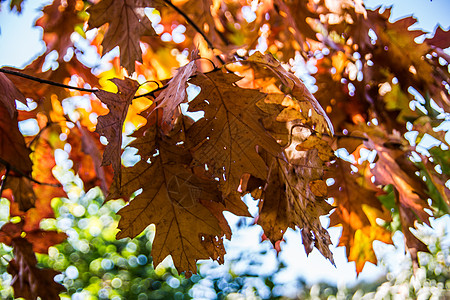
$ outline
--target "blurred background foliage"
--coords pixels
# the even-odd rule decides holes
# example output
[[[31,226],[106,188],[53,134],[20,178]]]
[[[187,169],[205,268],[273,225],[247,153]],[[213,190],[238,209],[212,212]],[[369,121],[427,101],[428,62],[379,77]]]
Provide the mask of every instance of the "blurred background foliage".
[[[154,269],[151,254],[151,242],[154,236],[154,227],[150,226],[140,235],[134,239],[126,239],[116,240],[118,217],[115,213],[125,204],[122,200],[110,201],[102,206],[103,197],[99,188],[94,188],[74,199],[64,198],[55,198],[52,204],[58,218],[44,220],[41,226],[46,229],[57,229],[66,233],[69,237],[65,242],[49,249],[49,255],[37,255],[40,267],[48,267],[63,272],[54,279],[67,286],[67,292],[61,295],[62,299],[239,299],[398,299],[441,299],[450,296],[450,253],[448,245],[442,245],[446,233],[423,227],[415,233],[430,247],[431,253],[420,253],[421,266],[414,274],[410,258],[405,255],[404,260],[395,262],[405,267],[388,272],[386,276],[374,282],[360,283],[352,287],[336,286],[326,283],[308,285],[303,278],[292,279],[288,289],[276,276],[285,268],[281,260],[276,260],[276,266],[267,273],[261,274],[262,264],[268,261],[262,256],[271,255],[265,247],[260,247],[256,253],[243,251],[233,257],[226,257],[224,266],[211,261],[200,262],[200,273],[189,278],[178,274],[172,266],[170,257]],[[0,249],[1,260],[0,273],[2,299],[14,299],[10,285],[13,278],[6,271],[7,263],[12,257],[12,248],[2,245]],[[9,202],[3,198],[0,203],[0,216],[2,223],[8,219]],[[236,224],[237,230],[254,226],[251,219],[241,218]],[[382,264],[389,270],[392,263],[381,258]],[[234,268],[238,264],[245,267]]]

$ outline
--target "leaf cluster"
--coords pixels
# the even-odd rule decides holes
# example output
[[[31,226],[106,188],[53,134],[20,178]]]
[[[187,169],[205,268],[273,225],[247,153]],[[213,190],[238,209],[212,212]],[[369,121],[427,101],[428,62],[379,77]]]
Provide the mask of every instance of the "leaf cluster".
[[[196,260],[211,258],[222,262],[225,254],[223,240],[232,235],[223,214],[225,210],[244,217],[249,215],[241,196],[249,193],[259,201],[259,215],[255,221],[278,251],[287,228],[300,229],[305,250],[309,254],[315,247],[333,263],[328,232],[318,219],[332,210],[331,225],[344,227],[339,245],[346,247],[348,259],[355,262],[359,273],[367,262],[378,263],[371,244],[376,240],[390,244],[393,230],[402,229],[407,248],[418,268],[417,252],[428,249],[409,229],[421,223],[429,224],[429,217],[448,214],[450,205],[448,183],[450,176],[445,132],[438,128],[449,111],[449,57],[444,50],[450,45],[448,32],[438,28],[433,37],[418,45],[415,41],[424,32],[408,28],[416,22],[410,17],[389,23],[390,10],[366,10],[360,1],[259,1],[252,7],[244,1],[201,1],[103,0],[93,3],[77,0],[55,1],[43,9],[43,15],[35,23],[43,29],[43,39],[47,46],[44,53],[22,70],[6,67],[0,68],[0,171],[2,176],[1,195],[10,201],[10,221],[0,229],[1,242],[14,247],[15,257],[10,263],[16,294],[27,298],[56,297],[61,287],[55,283],[52,296],[39,287],[52,281],[53,271],[36,268],[35,252],[43,252],[63,239],[64,233],[42,230],[41,220],[54,217],[52,198],[73,195],[74,189],[62,185],[52,172],[65,165],[80,177],[86,190],[99,185],[109,199],[122,198],[129,203],[119,211],[118,238],[135,237],[151,224],[157,225],[152,251],[155,265],[171,254],[178,272],[197,273]],[[96,50],[99,58],[119,46],[120,55],[112,59],[109,71],[85,62],[87,47],[72,41],[73,34]],[[317,70],[313,73],[318,89],[314,96],[295,74],[302,63],[315,63]],[[39,127],[36,133],[26,134],[19,129],[19,121],[32,120]],[[420,141],[426,137],[434,137],[439,143],[428,152],[419,150]],[[56,51],[55,68],[44,70],[45,62]],[[344,149],[353,157],[352,163],[335,154]],[[416,142],[410,143],[406,137],[409,130],[417,132]],[[135,148],[137,157],[132,163],[125,158]],[[22,1],[14,1],[10,3],[20,11]],[[376,153],[375,159],[368,160],[364,153]]]

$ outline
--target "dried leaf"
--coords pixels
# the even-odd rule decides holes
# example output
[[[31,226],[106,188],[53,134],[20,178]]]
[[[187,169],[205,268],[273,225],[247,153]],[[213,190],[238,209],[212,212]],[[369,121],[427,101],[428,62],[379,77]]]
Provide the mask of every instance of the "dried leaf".
[[[10,115],[6,107],[0,104],[0,171],[7,164],[22,174],[18,175],[27,175],[31,174],[32,163],[29,156],[31,152],[26,145],[23,137],[19,130],[18,126],[17,117],[11,118]]]
[[[104,49],[104,53],[111,51],[114,47],[118,45],[120,49],[120,53],[121,65],[125,67],[131,75],[135,70],[135,61],[142,62],[142,53],[139,42],[142,35],[156,35],[150,21],[145,14],[144,9],[147,7],[152,7],[155,1],[151,0],[115,0],[103,0],[98,3],[90,7],[87,11],[90,15],[88,23],[90,28],[99,27],[106,23],[110,23],[102,43]]]
[[[25,177],[9,176],[5,180],[4,189],[11,189],[14,197],[14,201],[19,205],[19,209],[24,212],[31,208],[35,206],[36,198],[31,181]]]
[[[241,177],[244,173],[248,173],[263,180],[267,175],[267,166],[255,150],[259,146],[275,156],[279,153],[280,147],[276,142],[265,130],[259,120],[265,115],[255,104],[265,96],[254,90],[240,88],[233,84],[241,78],[232,74],[226,74],[221,71],[215,71],[207,74],[199,74],[189,82],[201,87],[201,92],[189,105],[189,111],[204,111],[205,116],[189,128],[188,135],[193,147],[193,155],[196,165],[204,166],[206,164],[208,169],[220,182],[220,188],[225,197],[231,193],[237,191]]]
[[[187,96],[186,92],[187,82],[190,77],[195,73],[197,69],[195,59],[198,58],[198,54],[196,52],[191,59],[193,60],[184,66],[179,68],[177,74],[168,82],[167,86],[158,96],[154,101],[159,104],[154,109],[163,108],[163,115],[162,119],[164,132],[167,134],[173,127],[174,122],[180,114],[178,106],[182,103],[187,102]]]
[[[134,237],[152,223],[156,225],[156,236],[153,244],[152,253],[155,265],[159,263],[168,255],[172,255],[174,263],[179,272],[187,271],[187,275],[196,272],[196,260],[209,258],[218,259],[224,252],[223,247],[220,251],[215,247],[211,248],[202,246],[202,242],[212,237],[217,237],[217,241],[223,237],[223,232],[216,217],[206,208],[201,204],[200,200],[221,202],[221,195],[217,188],[217,182],[204,180],[196,176],[189,167],[192,158],[188,152],[171,140],[163,139],[157,135],[154,126],[146,137],[147,141],[153,137],[153,151],[147,153],[153,152],[149,162],[142,160],[132,167],[123,169],[123,185],[119,187],[113,186],[114,195],[123,195],[127,197],[133,192],[142,187],[143,191],[117,213],[122,216],[119,225],[120,231],[116,238]],[[132,145],[139,144],[143,141],[136,140]]]
[[[42,39],[44,40],[47,46],[46,53],[49,53],[55,49],[59,54],[58,61],[62,61],[69,47],[74,46],[71,37],[77,25],[81,25],[84,21],[80,17],[80,9],[84,7],[77,4],[77,0],[57,0],[43,9],[43,16],[36,20],[36,26],[42,27],[44,32]]]
[[[325,195],[323,178],[323,161],[319,158],[317,149],[295,150],[298,143],[294,142],[286,151],[287,162],[278,158],[266,158],[272,162],[267,184],[261,197],[259,224],[263,227],[264,233],[274,244],[281,239],[288,228],[300,228],[302,232],[302,237],[305,250],[308,255],[315,247],[334,264],[333,256],[329,248],[331,241],[328,232],[320,225],[319,217],[328,213],[332,207],[326,202],[323,195]]]
[[[42,299],[60,299],[59,294],[65,290],[64,286],[55,282],[54,277],[61,273],[50,269],[42,269],[37,267],[37,261],[32,248],[32,244],[23,238],[14,238],[12,243],[14,250],[15,259],[9,262],[7,270],[13,277],[12,281],[15,297],[22,297],[26,299],[36,299],[39,297]]]
[[[302,113],[304,119],[310,120],[311,123],[315,125],[315,130],[321,133],[325,131],[332,133],[334,132],[332,123],[319,103],[306,87],[300,79],[293,74],[285,70],[278,61],[274,59],[272,55],[269,54],[263,55],[259,52],[255,52],[247,61],[259,64],[271,70],[280,80],[287,90],[287,93],[291,95],[297,102],[301,109],[298,110]]]
[[[113,78],[111,81],[118,87],[118,92],[116,93],[107,92],[102,90],[96,91],[95,94],[101,101],[107,105],[110,111],[106,116],[99,116],[96,131],[107,138],[108,142],[103,155],[102,165],[112,165],[114,172],[115,181],[119,181],[118,185],[120,186],[121,177],[120,176],[122,145],[122,135],[124,123],[128,109],[139,86],[137,82],[128,78],[121,80],[117,78]]]
[[[80,177],[83,181],[84,187],[86,191],[96,186],[99,186],[104,194],[107,195],[109,187],[112,181],[113,171],[110,166],[102,166],[102,151],[105,147],[100,142],[96,133],[91,132],[81,125],[77,123],[77,127],[72,129],[68,137],[67,141],[72,147],[69,157],[74,163],[73,169]]]
[[[444,31],[441,26],[438,26],[434,34],[433,38],[429,38],[425,40],[426,43],[434,46],[443,49],[450,47],[450,30]]]
[[[6,108],[9,113],[11,120],[15,117],[16,113],[16,109],[15,100],[18,100],[26,105],[27,101],[23,95],[8,78],[4,73],[0,73],[0,103]]]

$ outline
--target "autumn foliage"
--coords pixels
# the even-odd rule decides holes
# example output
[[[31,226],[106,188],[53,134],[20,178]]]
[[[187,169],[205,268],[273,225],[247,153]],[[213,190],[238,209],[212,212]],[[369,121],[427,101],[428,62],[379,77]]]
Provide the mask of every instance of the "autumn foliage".
[[[429,224],[429,218],[449,214],[450,192],[445,184],[450,178],[448,146],[443,129],[438,127],[449,112],[449,55],[442,50],[450,46],[450,33],[439,28],[419,45],[415,40],[425,32],[407,29],[416,22],[410,17],[389,23],[390,10],[366,10],[360,1],[265,0],[259,1],[127,0],[111,1],[54,0],[35,23],[43,29],[43,39],[47,46],[44,53],[22,70],[6,67],[0,68],[0,152],[1,196],[9,199],[11,221],[0,228],[0,242],[13,247],[15,258],[8,263],[16,297],[55,299],[63,287],[52,280],[57,271],[37,268],[35,253],[46,253],[49,247],[64,241],[65,233],[41,230],[39,221],[55,216],[50,201],[55,197],[64,197],[67,190],[54,175],[56,148],[66,151],[86,190],[97,186],[103,190],[107,200],[122,198],[130,202],[117,213],[121,216],[117,238],[136,237],[150,224],[157,225],[152,254],[155,265],[171,254],[178,272],[195,273],[197,260],[211,258],[222,262],[225,252],[223,240],[232,234],[222,212],[228,211],[241,216],[250,216],[241,197],[248,193],[259,202],[259,216],[254,221],[264,229],[264,236],[278,248],[287,228],[300,229],[305,250],[309,254],[314,247],[333,263],[329,234],[318,218],[331,212],[331,226],[343,226],[339,245],[346,247],[348,259],[355,262],[359,273],[367,262],[378,263],[372,245],[375,239],[389,244],[394,231],[402,230],[408,250],[417,265],[417,251],[427,251],[426,246],[410,231],[419,223]],[[99,58],[118,46],[121,54],[111,60],[108,68],[82,64],[85,45],[74,41],[74,35],[96,49]],[[316,68],[312,73],[318,90],[313,95],[295,73],[305,64]],[[24,136],[19,129],[19,121],[35,119],[40,129],[36,135]],[[425,135],[437,139],[439,144],[424,154],[415,147]],[[135,148],[140,159],[132,164],[122,156],[125,148]],[[57,68],[43,69],[47,58],[55,50]],[[338,148],[354,155],[352,162],[335,153]],[[416,131],[415,140],[410,144],[404,133]],[[22,1],[11,1],[19,11]],[[373,162],[365,153],[377,153]],[[79,100],[89,105],[76,105]]]

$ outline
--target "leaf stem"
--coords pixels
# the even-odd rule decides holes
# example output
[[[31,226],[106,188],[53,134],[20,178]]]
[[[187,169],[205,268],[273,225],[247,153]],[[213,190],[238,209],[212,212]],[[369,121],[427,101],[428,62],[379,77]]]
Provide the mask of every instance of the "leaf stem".
[[[98,90],[99,89],[92,89],[82,88],[74,86],[64,85],[66,84],[59,83],[44,79],[33,76],[16,71],[11,70],[3,68],[0,68],[0,72],[20,77],[42,83],[54,86],[81,91],[86,92],[94,92]]]
[[[204,32],[196,25],[190,17],[185,14],[182,10],[177,7],[169,0],[163,0],[166,4],[172,8],[183,17],[186,21],[188,23],[202,36],[208,45],[211,49],[215,49],[215,48]],[[225,61],[218,55],[216,55],[216,58],[223,64],[225,64]]]

